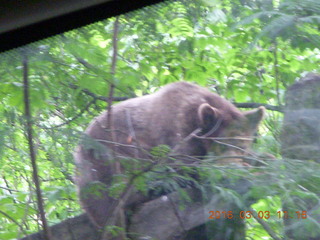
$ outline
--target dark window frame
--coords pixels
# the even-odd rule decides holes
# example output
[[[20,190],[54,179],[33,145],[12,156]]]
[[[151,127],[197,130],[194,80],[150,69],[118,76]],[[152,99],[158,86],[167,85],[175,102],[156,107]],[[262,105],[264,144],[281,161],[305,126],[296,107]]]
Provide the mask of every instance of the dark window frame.
[[[57,0],[53,1],[41,0],[26,0],[22,1],[18,0],[4,1],[0,0],[1,7],[0,10],[0,52],[2,52],[15,48],[43,39],[102,20],[125,13],[153,4],[164,1],[165,0]]]

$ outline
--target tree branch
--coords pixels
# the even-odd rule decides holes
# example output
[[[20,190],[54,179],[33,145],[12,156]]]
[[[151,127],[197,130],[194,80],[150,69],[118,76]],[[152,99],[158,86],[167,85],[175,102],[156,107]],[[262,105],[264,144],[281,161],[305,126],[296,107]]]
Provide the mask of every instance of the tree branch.
[[[49,129],[58,128],[62,126],[66,125],[70,123],[83,115],[84,112],[88,110],[91,105],[95,103],[96,100],[94,99],[88,103],[81,111],[70,119],[65,121],[65,122],[62,123],[54,126],[49,127],[39,126],[43,129]]]
[[[284,111],[283,106],[277,106],[261,103],[256,103],[252,102],[246,103],[238,103],[234,102],[233,104],[238,107],[241,108],[256,108],[262,106],[266,107],[265,108],[269,110],[281,112],[283,113]]]
[[[81,91],[85,94],[92,97],[96,100],[104,101],[107,102],[109,101],[109,97],[107,97],[99,96],[93,93],[87,89],[82,89]],[[114,97],[113,95],[113,101],[123,101],[128,99],[131,97]],[[76,90],[80,87],[74,84],[69,84],[68,86],[71,88]]]
[[[284,106],[278,106],[261,103],[250,102],[246,103],[240,103],[234,102],[233,104],[238,107],[241,108],[256,108],[260,106],[264,106],[266,109],[274,111],[283,112],[284,112],[283,107]],[[92,97],[96,100],[98,100],[102,101],[109,102],[109,97],[98,96],[87,89],[82,89],[81,91],[85,94]],[[112,100],[115,101],[122,101],[130,99],[132,97],[114,97],[113,95]],[[69,87],[73,89],[79,89],[79,87],[74,84],[69,84]]]

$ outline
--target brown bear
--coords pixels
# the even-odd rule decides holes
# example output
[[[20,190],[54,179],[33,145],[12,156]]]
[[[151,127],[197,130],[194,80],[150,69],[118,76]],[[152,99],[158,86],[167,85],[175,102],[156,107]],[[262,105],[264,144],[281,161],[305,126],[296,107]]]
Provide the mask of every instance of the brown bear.
[[[148,151],[159,145],[167,145],[172,149],[172,153],[181,156],[191,156],[191,159],[198,159],[201,163],[201,157],[205,156],[209,151],[219,156],[228,156],[219,163],[232,162],[243,164],[243,158],[233,156],[247,155],[254,134],[266,110],[262,107],[243,113],[230,102],[202,87],[188,82],[178,82],[167,85],[157,92],[152,94],[127,100],[114,105],[111,112],[111,125],[108,121],[108,112],[106,111],[93,120],[85,132],[87,138],[79,145],[74,154],[77,170],[75,181],[78,187],[80,199],[83,207],[93,222],[98,226],[104,226],[110,213],[110,208],[117,200],[109,196],[108,188],[116,171],[113,157],[123,157],[141,159],[149,159]],[[108,124],[112,126],[108,129]],[[90,138],[95,140],[90,142]]]

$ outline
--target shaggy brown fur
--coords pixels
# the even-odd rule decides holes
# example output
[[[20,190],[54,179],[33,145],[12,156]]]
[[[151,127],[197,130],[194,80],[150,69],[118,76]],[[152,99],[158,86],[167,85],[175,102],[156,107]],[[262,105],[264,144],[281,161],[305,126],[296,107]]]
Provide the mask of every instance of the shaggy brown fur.
[[[112,160],[114,155],[113,150],[117,156],[122,156],[136,158],[148,158],[147,152],[154,147],[162,144],[167,145],[177,154],[201,157],[206,155],[210,151],[214,151],[218,155],[223,155],[246,154],[245,150],[250,146],[251,141],[223,140],[226,144],[214,142],[210,137],[221,137],[252,136],[263,116],[264,108],[260,108],[247,112],[242,112],[228,101],[200,86],[185,82],[177,82],[168,85],[153,94],[128,100],[114,105],[112,109],[112,137],[109,129],[107,129],[107,111],[103,113],[92,121],[85,133],[97,142],[95,143],[79,145],[74,155],[77,167],[77,173],[75,179],[78,186],[82,205],[96,225],[103,226],[110,215],[110,207],[116,200],[108,195],[108,188],[115,172]],[[231,145],[240,145],[243,150],[229,146]],[[110,140],[119,144],[114,145],[110,144]],[[190,136],[195,131],[197,136]],[[235,160],[230,157],[229,162]],[[243,160],[236,159],[236,163]]]

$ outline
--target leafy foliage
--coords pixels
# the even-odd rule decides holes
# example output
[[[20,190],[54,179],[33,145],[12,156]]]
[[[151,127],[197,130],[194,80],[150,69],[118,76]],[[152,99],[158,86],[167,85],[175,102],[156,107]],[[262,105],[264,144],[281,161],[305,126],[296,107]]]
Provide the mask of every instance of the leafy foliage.
[[[154,92],[162,85],[183,79],[196,82],[236,102],[254,102],[263,104],[282,105],[286,88],[299,77],[310,71],[319,71],[319,30],[320,8],[318,0],[284,0],[276,1],[252,0],[202,1],[181,0],[163,4],[121,16],[118,42],[117,63],[114,77],[111,73],[113,18],[42,41],[1,55],[0,60],[0,177],[0,239],[14,239],[40,230],[38,212],[27,145],[23,107],[22,51],[28,52],[30,89],[37,160],[48,220],[51,225],[81,213],[72,178],[74,166],[72,154],[81,137],[81,133],[92,119],[107,107],[104,97],[108,95],[110,83],[115,85],[115,98],[129,98]],[[196,182],[187,174],[181,175],[160,164],[158,169],[145,173],[135,179],[136,188],[142,191],[169,192],[181,188],[181,182],[195,184],[205,192],[203,185],[207,184],[227,200],[234,203],[239,207],[247,207],[252,199],[261,199],[253,206],[257,211],[266,210],[275,213],[281,208],[280,198],[288,201],[292,209],[304,210],[307,204],[318,202],[319,165],[313,162],[285,161],[267,161],[268,165],[250,170],[224,167],[213,167],[212,161],[207,160],[198,172],[200,180]],[[270,111],[255,149],[270,153],[280,158],[279,132],[282,114]],[[247,224],[249,239],[271,239],[260,224],[252,218]],[[250,189],[245,195],[231,189],[230,185],[244,178]],[[272,218],[267,222],[278,235],[284,235],[283,222],[278,218]],[[304,230],[316,231],[318,223],[311,218],[307,221],[299,221],[297,228]],[[168,149],[162,146],[153,152],[155,158],[161,159],[168,155]],[[123,176],[119,181],[119,190],[124,188],[122,180],[131,177]],[[190,168],[183,166],[185,172],[193,172]],[[155,176],[156,171],[163,173]],[[223,179],[229,179],[227,185]]]
[[[264,26],[258,35],[256,41],[264,36],[268,36],[273,42],[278,36],[285,40],[289,40],[293,47],[297,47],[303,49],[309,48],[313,49],[318,47],[320,37],[318,28],[320,20],[319,16],[320,12],[320,5],[318,1],[314,0],[306,0],[302,1],[296,0],[283,0],[285,1],[280,1],[278,6],[272,6],[272,2],[269,2],[270,6],[255,13],[245,18],[240,22],[243,24],[248,23],[255,19],[259,19],[264,22]]]

